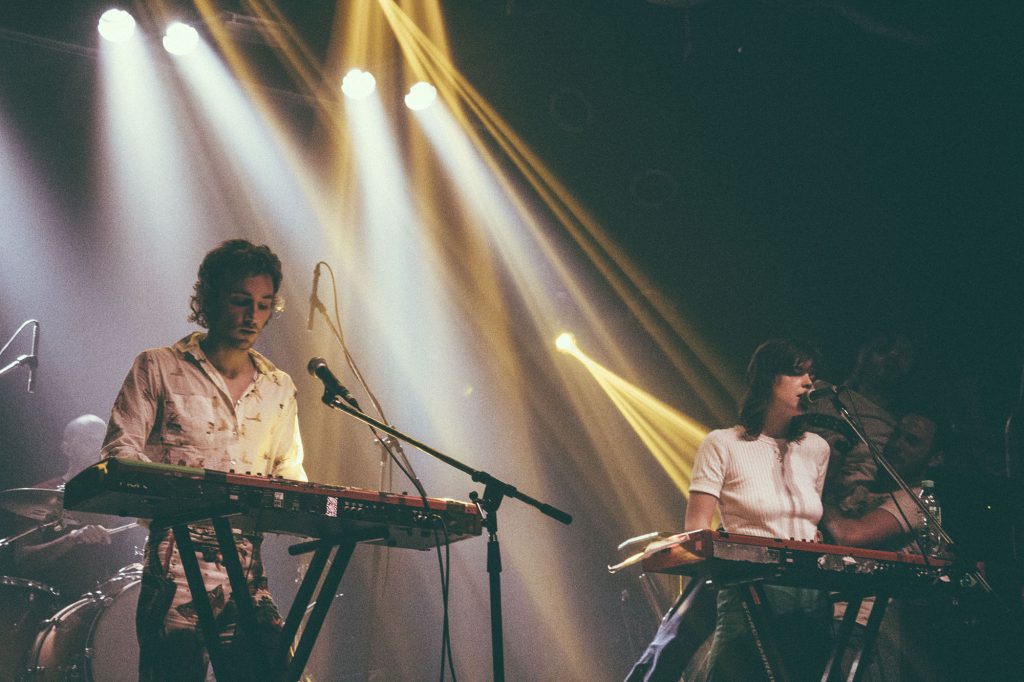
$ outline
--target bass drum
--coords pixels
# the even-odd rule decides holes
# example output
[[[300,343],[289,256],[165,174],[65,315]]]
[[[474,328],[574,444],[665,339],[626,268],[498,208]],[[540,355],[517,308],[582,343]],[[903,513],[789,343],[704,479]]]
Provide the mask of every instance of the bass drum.
[[[98,682],[117,682],[137,679],[139,653],[135,630],[135,615],[141,582],[141,567],[134,565],[126,568],[77,601],[67,606],[45,622],[36,637],[26,665],[27,679],[49,682],[85,681]]]
[[[17,680],[22,670],[23,657],[31,644],[42,622],[54,612],[58,605],[58,591],[42,583],[15,577],[0,576],[0,636],[5,640],[0,648],[0,680]]]

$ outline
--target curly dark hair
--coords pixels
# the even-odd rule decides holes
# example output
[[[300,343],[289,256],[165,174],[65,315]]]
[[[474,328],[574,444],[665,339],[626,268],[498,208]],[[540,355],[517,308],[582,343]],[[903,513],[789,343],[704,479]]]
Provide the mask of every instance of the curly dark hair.
[[[265,245],[256,245],[244,239],[234,239],[225,241],[206,254],[198,270],[198,278],[193,287],[194,293],[190,301],[191,313],[187,319],[205,328],[209,326],[210,305],[227,287],[244,278],[257,275],[268,275],[272,280],[275,297],[273,306],[274,312],[280,312],[283,308],[283,301],[278,293],[282,278],[282,268],[280,259]]]
[[[775,379],[779,375],[797,375],[811,370],[820,363],[820,354],[814,346],[804,341],[796,339],[774,339],[762,343],[755,351],[748,366],[746,375],[747,391],[740,408],[739,421],[745,432],[744,437],[751,440],[756,439],[763,430],[766,410],[771,397]],[[793,420],[791,424],[793,431],[786,436],[791,440],[799,439],[806,430],[803,420]]]

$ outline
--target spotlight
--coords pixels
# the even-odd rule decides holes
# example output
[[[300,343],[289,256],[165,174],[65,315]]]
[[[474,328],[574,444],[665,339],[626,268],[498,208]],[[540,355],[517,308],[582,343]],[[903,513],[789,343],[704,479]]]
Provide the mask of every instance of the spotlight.
[[[342,90],[345,95],[352,99],[359,100],[364,99],[372,95],[375,90],[375,78],[368,72],[357,69],[351,69],[344,77],[342,83]]]
[[[187,55],[195,49],[199,42],[199,35],[195,28],[183,23],[175,22],[168,26],[162,41],[166,51],[172,54],[179,56]]]
[[[118,9],[109,9],[102,14],[99,20],[97,28],[101,36],[105,39],[111,42],[123,42],[131,38],[135,31],[136,23],[134,19],[130,13],[124,10]]]
[[[436,88],[428,83],[420,81],[414,84],[404,99],[407,107],[414,111],[419,111],[427,108],[433,104],[436,99],[437,93]]]
[[[574,335],[568,332],[564,332],[555,339],[555,345],[556,349],[563,353],[570,354],[574,354],[579,352]]]

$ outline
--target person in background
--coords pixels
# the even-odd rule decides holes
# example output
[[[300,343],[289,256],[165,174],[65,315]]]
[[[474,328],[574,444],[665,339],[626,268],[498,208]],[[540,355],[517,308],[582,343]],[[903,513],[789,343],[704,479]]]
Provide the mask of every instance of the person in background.
[[[68,461],[67,469],[62,475],[40,482],[24,494],[54,492],[46,500],[52,500],[53,509],[50,518],[41,523],[37,531],[29,534],[13,544],[10,573],[49,585],[59,590],[64,604],[74,600],[137,559],[135,549],[142,544],[132,523],[117,517],[104,517],[63,511],[61,507],[61,493],[66,482],[79,472],[100,459],[100,451],[107,424],[96,415],[86,414],[71,420],[64,428],[61,451]]]
[[[826,505],[822,525],[835,544],[882,549],[899,549],[907,546],[907,551],[919,551],[915,545],[915,533],[919,531],[924,520],[916,504],[904,490],[900,489],[892,478],[883,470],[876,475],[875,481],[865,487],[866,493],[864,499],[868,510],[858,516],[851,515],[832,505]],[[912,412],[901,418],[896,429],[886,443],[883,454],[916,495],[920,494],[922,481],[928,472],[941,466],[944,456],[936,422],[926,415]]]
[[[869,442],[881,452],[895,428],[900,415],[899,404],[900,389],[914,367],[914,348],[906,336],[892,333],[874,336],[861,346],[854,369],[842,385],[841,399],[846,408],[858,422]],[[856,438],[841,419],[831,400],[820,400],[811,405],[807,416],[808,428],[826,439],[831,447],[830,464],[824,491],[825,502],[853,516],[861,516],[870,509],[871,486],[877,478],[876,465],[868,447]]]
[[[208,330],[192,333],[169,347],[143,351],[135,360],[114,403],[103,449],[104,456],[228,471],[233,470],[304,481],[303,452],[297,417],[296,388],[290,377],[252,348],[275,311],[282,309],[279,292],[282,276],[280,259],[267,247],[239,239],[226,241],[206,254],[200,266],[191,301],[191,320]],[[209,660],[180,556],[179,544],[172,529],[152,526],[146,548],[136,623],[140,649],[140,680],[205,680]],[[271,596],[261,560],[261,535],[235,530],[235,543],[255,606],[258,642],[247,641],[237,622],[237,608],[214,531],[209,525],[193,524],[189,530],[231,674],[235,679],[270,679],[268,662],[260,658],[278,647],[283,621]]]
[[[106,430],[106,422],[96,415],[84,414],[68,422],[64,429],[61,447],[61,452],[68,462],[67,470],[61,475],[36,484],[33,488],[62,489],[65,483],[82,470],[98,461]]]
[[[940,595],[930,599],[923,593],[893,600],[889,603],[875,640],[872,654],[863,673],[865,682],[900,682],[906,680],[951,680],[959,678],[945,656],[952,650],[950,642],[943,642],[935,636],[954,621]],[[821,525],[832,541],[841,545],[915,553],[922,552],[918,542],[925,520],[917,505],[886,471],[879,469],[875,481],[864,486],[866,493],[862,498],[865,509],[859,513],[827,504]],[[920,495],[922,480],[936,476],[945,459],[945,431],[935,419],[919,411],[912,411],[902,417],[883,450],[883,455],[916,495]],[[868,596],[862,600],[851,642],[853,650],[862,646],[864,629],[877,599]],[[835,615],[836,627],[844,616],[847,604],[841,600],[836,602]],[[850,649],[844,665],[849,666]]]

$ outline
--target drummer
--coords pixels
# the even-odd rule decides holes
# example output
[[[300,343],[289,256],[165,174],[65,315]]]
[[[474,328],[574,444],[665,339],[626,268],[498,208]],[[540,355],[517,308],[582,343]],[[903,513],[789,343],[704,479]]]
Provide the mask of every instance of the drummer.
[[[82,470],[98,461],[106,429],[106,422],[94,414],[84,414],[70,421],[65,427],[61,447],[61,451],[68,461],[68,469],[61,475],[36,484],[34,488],[63,489],[64,484]]]
[[[42,482],[25,491],[6,491],[5,496],[13,500],[14,507],[19,504],[15,493],[24,492],[25,506],[39,507],[29,512],[37,526],[35,530],[13,543],[9,573],[48,584],[60,590],[63,603],[73,601],[121,568],[134,561],[134,543],[141,545],[140,538],[125,532],[112,546],[112,534],[107,527],[93,523],[83,523],[73,517],[64,517],[62,513],[62,492],[64,484],[78,472],[99,460],[99,453],[106,430],[106,423],[96,415],[86,414],[73,419],[65,427],[60,451],[68,459],[68,467],[64,474]],[[111,516],[112,528],[119,520]],[[10,508],[16,514],[18,509]]]

